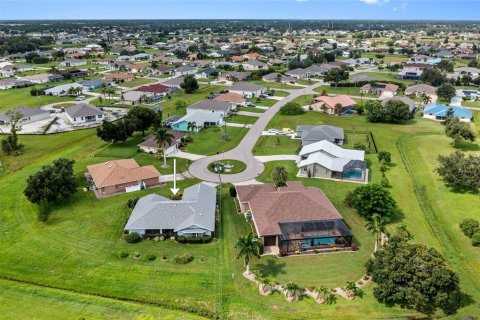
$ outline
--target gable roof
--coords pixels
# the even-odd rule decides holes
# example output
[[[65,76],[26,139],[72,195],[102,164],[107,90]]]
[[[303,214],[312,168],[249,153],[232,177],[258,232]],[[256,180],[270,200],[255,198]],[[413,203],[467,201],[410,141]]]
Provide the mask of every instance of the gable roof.
[[[150,194],[139,199],[124,229],[126,230],[145,229],[172,229],[176,232],[183,230],[190,227],[212,231],[213,232],[215,228],[216,189],[202,182],[185,189],[183,193],[182,200],[171,200],[155,194]]]
[[[95,106],[90,104],[80,103],[68,108],[67,107],[65,112],[70,116],[71,118],[80,117],[103,115],[103,113],[99,108]]]
[[[216,99],[207,99],[205,100],[199,101],[188,107],[188,109],[203,110],[225,111],[227,111],[231,109],[233,105],[233,102],[214,100]]]
[[[317,188],[305,188],[301,182],[292,182],[288,183],[287,187],[276,188],[273,184],[236,186],[237,196],[241,203],[248,203],[251,211],[257,232],[260,236],[276,235],[281,234],[280,223],[305,221],[331,220],[334,219],[342,219],[341,215],[321,190]]]
[[[316,142],[320,141],[325,140],[332,142],[336,140],[343,140],[345,137],[343,128],[327,125],[299,125],[296,129],[296,133],[300,133],[302,141],[302,145],[307,145]]]
[[[449,108],[453,109],[453,115],[456,117],[471,119],[472,117],[472,112],[469,110],[464,108],[452,106],[447,106],[437,103],[432,103],[425,105],[423,112],[424,114],[426,113],[434,115],[438,117],[445,117]]]
[[[88,166],[87,167],[89,173],[94,181],[96,187],[99,188],[132,182],[159,177],[161,175],[156,168],[152,165],[141,167],[138,164],[134,159],[122,159],[118,160],[114,160]]]
[[[229,93],[222,94],[213,99],[213,100],[230,102],[233,103],[238,103],[240,104],[245,102],[246,101],[244,97],[241,95],[236,93],[232,93],[228,92]]]
[[[151,85],[142,86],[136,89],[138,91],[154,93],[160,93],[160,94],[168,92],[170,89],[171,88],[162,84],[153,84]]]
[[[265,87],[256,84],[245,82],[236,82],[238,83],[234,83],[229,89],[229,91],[244,91],[251,92],[265,89]]]
[[[336,96],[318,96],[313,100],[317,103],[323,103],[332,108],[334,108],[337,103],[341,104],[343,107],[356,105],[356,101],[349,97],[350,96],[342,95],[338,95]]]

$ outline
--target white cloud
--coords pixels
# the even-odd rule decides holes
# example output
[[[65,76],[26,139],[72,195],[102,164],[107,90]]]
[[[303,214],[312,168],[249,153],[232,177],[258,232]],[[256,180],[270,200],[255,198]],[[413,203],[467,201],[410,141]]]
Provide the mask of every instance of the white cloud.
[[[385,3],[386,3],[390,0],[361,0],[359,1],[363,2],[368,5],[375,5]]]

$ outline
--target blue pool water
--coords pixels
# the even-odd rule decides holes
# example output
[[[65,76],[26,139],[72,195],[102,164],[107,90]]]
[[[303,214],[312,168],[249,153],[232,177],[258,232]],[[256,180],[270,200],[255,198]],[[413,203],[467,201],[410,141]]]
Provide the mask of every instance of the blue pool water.
[[[362,172],[357,170],[351,170],[353,171],[348,171],[343,173],[343,177],[346,179],[358,180],[362,180]]]

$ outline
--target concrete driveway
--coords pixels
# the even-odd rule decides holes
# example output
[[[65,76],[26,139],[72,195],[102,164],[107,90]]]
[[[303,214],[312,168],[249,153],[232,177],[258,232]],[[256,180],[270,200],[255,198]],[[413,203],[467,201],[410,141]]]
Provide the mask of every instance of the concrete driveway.
[[[238,146],[227,152],[211,156],[207,156],[197,160],[190,165],[189,171],[192,176],[205,181],[214,182],[237,183],[255,179],[263,172],[264,168],[263,163],[255,158],[251,152],[256,142],[270,121],[283,105],[302,95],[311,94],[319,94],[313,90],[324,84],[323,80],[318,82],[305,88],[293,90],[284,90],[291,94],[280,101],[279,101],[263,113],[260,116],[250,129]],[[212,162],[219,160],[226,160],[233,159],[241,161],[246,164],[246,170],[237,174],[216,174],[209,171],[207,167]]]

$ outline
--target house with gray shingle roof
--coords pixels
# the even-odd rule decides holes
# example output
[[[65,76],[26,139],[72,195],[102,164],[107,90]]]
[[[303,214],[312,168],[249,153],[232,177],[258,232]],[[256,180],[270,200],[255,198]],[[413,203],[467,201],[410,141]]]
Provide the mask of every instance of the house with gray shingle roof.
[[[295,137],[302,139],[302,146],[308,145],[317,142],[324,140],[334,143],[338,145],[342,145],[344,141],[345,137],[343,128],[327,125],[298,125],[295,133]]]
[[[156,194],[150,194],[139,199],[128,220],[124,228],[128,233],[136,232],[141,235],[148,234],[164,234],[168,236],[174,236],[172,235],[191,237],[212,236],[215,230],[216,193],[216,189],[202,182],[185,189],[181,200],[171,200]]]
[[[92,122],[102,122],[104,119],[104,115],[102,111],[97,107],[89,104],[81,103],[82,104],[77,104],[71,107],[66,108],[65,114],[70,122],[75,125],[87,123]]]
[[[20,119],[20,124],[30,123],[45,120],[50,118],[50,112],[36,108],[26,107],[17,107],[13,108],[14,112],[20,112],[22,116],[21,121]],[[0,112],[0,125],[8,125],[11,120],[11,117],[5,113]]]

